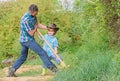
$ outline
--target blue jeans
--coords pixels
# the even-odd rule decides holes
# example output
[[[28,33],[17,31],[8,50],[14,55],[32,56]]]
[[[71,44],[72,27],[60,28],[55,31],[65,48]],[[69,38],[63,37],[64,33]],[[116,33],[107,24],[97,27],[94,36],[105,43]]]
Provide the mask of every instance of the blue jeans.
[[[49,55],[50,60],[52,60],[57,63],[55,64],[58,65],[60,64],[60,60],[54,55],[50,56]],[[63,60],[61,55],[59,53],[58,56],[59,56],[61,60]],[[47,68],[44,64],[43,67],[43,68]]]
[[[60,60],[54,55],[53,55],[49,57],[51,59],[49,60],[54,60],[58,66],[60,64]],[[61,60],[63,60],[61,55],[59,53],[58,55]]]
[[[28,52],[29,48],[35,52],[37,54],[38,54],[42,61],[45,66],[45,67],[50,68],[51,67],[55,67],[55,66],[50,60],[50,59],[47,54],[43,49],[44,48],[40,48],[42,47],[34,40],[30,40],[30,41],[22,43],[20,43],[21,45],[21,51],[20,56],[12,66],[16,71],[25,61],[28,55]]]

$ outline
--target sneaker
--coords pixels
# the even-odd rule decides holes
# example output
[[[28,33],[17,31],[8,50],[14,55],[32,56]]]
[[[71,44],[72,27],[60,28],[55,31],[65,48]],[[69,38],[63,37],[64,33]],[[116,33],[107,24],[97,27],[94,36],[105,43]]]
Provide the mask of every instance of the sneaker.
[[[13,73],[15,73],[15,69],[11,67],[9,67],[8,76],[6,77],[18,77]]]
[[[66,65],[62,63],[58,64],[63,68],[66,68]]]
[[[41,75],[44,76],[46,73],[47,69],[45,68],[43,68],[42,71]]]
[[[49,69],[55,74],[57,71],[58,73],[58,68],[55,66],[47,68]]]

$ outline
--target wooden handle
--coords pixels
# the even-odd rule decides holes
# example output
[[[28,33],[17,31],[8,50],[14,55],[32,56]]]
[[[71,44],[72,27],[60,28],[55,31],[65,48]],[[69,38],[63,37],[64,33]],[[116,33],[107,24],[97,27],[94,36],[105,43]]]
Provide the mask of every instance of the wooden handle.
[[[48,42],[41,33],[41,31],[40,33],[37,29],[37,31],[40,36],[39,37],[41,36],[42,38],[49,47],[53,53],[60,61],[62,66],[65,67],[66,67],[66,65],[61,59],[58,55],[59,54],[56,54],[54,50]]]

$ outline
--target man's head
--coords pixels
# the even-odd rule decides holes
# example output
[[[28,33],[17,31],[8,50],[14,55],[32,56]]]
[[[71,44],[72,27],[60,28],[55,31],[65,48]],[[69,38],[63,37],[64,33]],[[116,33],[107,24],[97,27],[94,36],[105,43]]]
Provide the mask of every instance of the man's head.
[[[38,8],[37,5],[33,4],[32,3],[29,7],[29,11],[31,16],[36,16],[38,12]]]

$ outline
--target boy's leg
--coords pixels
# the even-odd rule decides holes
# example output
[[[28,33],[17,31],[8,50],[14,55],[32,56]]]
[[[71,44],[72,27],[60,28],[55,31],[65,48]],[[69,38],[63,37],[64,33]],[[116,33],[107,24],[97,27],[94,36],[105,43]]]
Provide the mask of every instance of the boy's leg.
[[[22,44],[24,43],[21,43],[21,51],[20,56],[9,69],[8,76],[9,77],[15,77],[17,75],[14,74],[17,69],[24,63],[28,55],[28,48],[27,47]]]
[[[53,54],[50,58],[54,60],[57,64],[58,65],[59,65],[64,68],[67,67],[63,65],[58,58],[54,55]],[[61,60],[63,60],[61,55],[59,53],[58,55]]]
[[[29,48],[39,55],[42,61],[45,66],[46,67],[52,71],[55,72],[57,71],[57,67],[51,62],[47,54],[40,46],[35,40],[31,40],[30,42],[29,40],[28,46]]]
[[[54,55],[53,54],[50,58],[54,60],[57,64],[60,64],[60,60]],[[61,55],[59,53],[58,55],[61,60],[63,60]]]

